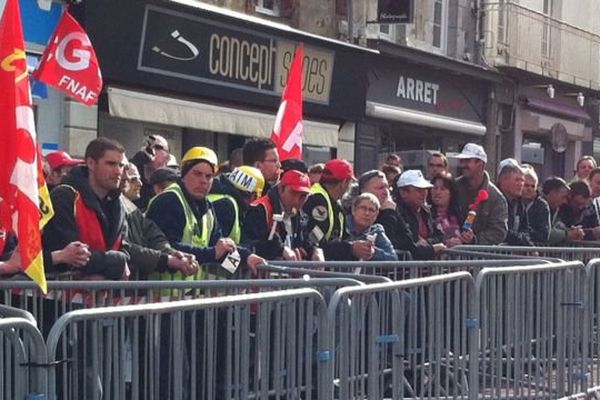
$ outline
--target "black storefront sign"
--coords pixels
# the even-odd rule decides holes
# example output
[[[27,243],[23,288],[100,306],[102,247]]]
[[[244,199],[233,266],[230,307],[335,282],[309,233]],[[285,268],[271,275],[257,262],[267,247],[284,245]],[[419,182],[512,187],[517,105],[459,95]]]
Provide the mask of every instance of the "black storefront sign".
[[[168,76],[174,76],[193,81],[198,81],[270,94],[281,94],[285,85],[295,50],[295,42],[248,30],[235,28],[224,24],[219,24],[209,19],[187,15],[160,7],[148,6],[145,11],[141,49],[138,61],[138,69]],[[304,97],[306,101],[328,104],[335,57],[336,52],[307,46],[305,50],[304,65]]]
[[[86,2],[78,8],[78,16],[84,23],[98,54],[105,81],[137,85],[190,95],[266,106],[276,109],[288,75],[296,44],[303,40],[305,45],[304,86],[305,112],[319,116],[349,119],[355,119],[364,113],[365,89],[365,55],[361,50],[253,23],[222,14],[166,2],[133,0],[125,2],[109,0],[101,2]],[[112,29],[107,29],[106,21],[111,21]]]
[[[368,85],[367,100],[379,103],[422,112],[480,123],[485,123],[485,104],[488,87],[483,83],[463,75],[456,75],[446,72],[387,58],[380,58],[374,65],[368,76]]]
[[[377,22],[384,24],[408,23],[412,23],[413,19],[413,6],[412,0],[378,0],[377,17]]]

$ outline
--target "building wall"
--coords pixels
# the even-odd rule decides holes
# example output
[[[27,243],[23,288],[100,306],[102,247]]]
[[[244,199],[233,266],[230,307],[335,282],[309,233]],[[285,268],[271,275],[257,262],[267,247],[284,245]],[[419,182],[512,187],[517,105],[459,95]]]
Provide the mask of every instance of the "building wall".
[[[485,40],[485,52],[487,60],[490,64],[500,66],[507,65],[595,90],[600,89],[600,73],[598,60],[600,56],[600,26],[597,22],[597,16],[600,11],[600,2],[593,0],[580,0],[575,8],[571,2],[562,0],[553,0],[551,14],[544,15],[544,0],[523,0],[518,2],[507,0],[503,2],[493,2],[486,6],[484,30]]]

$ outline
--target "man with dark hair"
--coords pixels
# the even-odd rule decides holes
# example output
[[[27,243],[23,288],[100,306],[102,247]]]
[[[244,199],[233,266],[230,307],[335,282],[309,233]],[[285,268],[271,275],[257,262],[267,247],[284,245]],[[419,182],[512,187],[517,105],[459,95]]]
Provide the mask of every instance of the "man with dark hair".
[[[56,272],[63,272],[75,267],[88,279],[120,279],[129,276],[128,260],[129,256],[122,245],[126,230],[125,214],[119,198],[120,194],[119,190],[120,182],[126,162],[124,146],[114,140],[102,137],[94,140],[88,144],[85,154],[85,166],[75,167],[51,193],[55,214],[45,228],[43,237],[45,251],[53,251],[63,249],[72,242],[78,241],[88,246],[91,253],[89,261],[84,265],[53,264],[52,269]]]
[[[570,189],[567,183],[561,177],[550,177],[543,183],[542,188],[543,195],[549,206],[550,210],[550,233],[548,241],[549,244],[559,244],[568,241],[582,240],[584,236],[584,232],[580,227],[566,226],[562,221],[559,215],[561,210],[566,207],[569,200],[569,193]]]
[[[584,236],[573,239],[575,240],[596,240],[600,238],[600,222],[596,214],[591,206],[591,193],[587,181],[582,180],[573,182],[569,185],[570,193],[568,203],[561,207],[558,217],[563,224],[569,228],[573,227],[582,231]]]
[[[374,250],[373,244],[367,240],[347,241],[342,240],[345,229],[345,217],[340,201],[349,188],[352,181],[357,180],[354,176],[352,165],[347,161],[342,159],[333,159],[326,163],[319,183],[314,184],[311,189],[312,193],[302,208],[307,220],[305,231],[306,237],[311,245],[322,248],[326,260],[343,260],[370,259]]]
[[[507,224],[508,230],[505,242],[510,245],[525,246],[533,246],[534,244],[531,238],[531,231],[526,211],[521,196],[522,196],[525,180],[524,171],[515,159],[510,158],[500,161],[498,180],[498,187],[504,196],[507,202],[508,212],[508,219]]]
[[[168,186],[177,181],[179,176],[173,169],[169,168],[159,168],[154,172],[150,178],[149,183],[152,186],[154,195],[158,194],[165,190]]]
[[[265,188],[265,192],[278,181],[281,167],[280,161],[276,145],[272,140],[263,138],[256,138],[248,141],[244,144],[243,151],[243,161],[244,165],[252,166],[260,170],[266,182]]]
[[[429,180],[431,180],[438,175],[443,173],[448,172],[448,162],[446,157],[443,153],[439,152],[434,152],[428,157],[426,171],[426,175]]]

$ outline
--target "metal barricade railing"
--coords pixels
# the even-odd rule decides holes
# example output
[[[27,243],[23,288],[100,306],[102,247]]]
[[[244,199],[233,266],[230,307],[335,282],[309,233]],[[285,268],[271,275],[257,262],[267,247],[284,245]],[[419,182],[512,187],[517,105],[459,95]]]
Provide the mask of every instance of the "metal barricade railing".
[[[48,295],[43,295],[36,284],[30,281],[0,281],[0,294],[4,303],[17,309],[27,310],[33,315],[42,334],[46,337],[53,323],[62,315],[70,311],[81,309],[121,305],[142,304],[255,292],[307,287],[315,288],[328,297],[339,287],[364,284],[353,277],[338,277],[307,279],[276,279],[191,281],[48,281]],[[170,297],[165,291],[172,293]]]
[[[358,288],[342,288],[335,293],[328,308],[329,333],[328,338],[332,361],[327,378],[326,399],[441,398],[477,398],[477,357],[468,357],[477,352],[477,328],[474,306],[474,285],[472,276],[467,272],[453,273],[391,283],[375,284]]]
[[[294,271],[314,271],[309,274],[325,273],[353,277],[366,283],[378,283],[369,281],[366,277],[371,276],[385,277],[393,281],[422,277],[453,272],[465,271],[469,272],[474,276],[482,269],[486,267],[502,267],[509,266],[530,265],[551,262],[543,259],[511,257],[507,259],[459,260],[406,261],[399,262],[343,261],[328,261],[324,262],[302,261],[277,261],[274,269],[271,265],[267,269],[278,273],[288,271],[289,275]],[[282,271],[281,267],[287,268]]]
[[[591,260],[586,266],[586,274],[589,287],[588,291],[587,308],[587,325],[585,331],[588,335],[586,339],[588,356],[590,381],[590,386],[600,386],[600,258]]]
[[[258,269],[263,273],[265,277],[273,279],[287,279],[295,277],[303,277],[303,279],[312,278],[320,278],[318,279],[329,278],[353,279],[366,284],[382,283],[391,282],[390,278],[383,276],[375,276],[372,274],[362,274],[356,271],[355,268],[349,268],[344,271],[334,271],[326,267],[319,267],[320,263],[307,262],[280,262],[278,260],[276,265],[261,265]],[[321,265],[329,264],[329,262],[325,262]]]
[[[587,371],[585,339],[587,289],[585,267],[579,262],[569,262],[525,267],[487,268],[481,271],[476,278],[476,286],[480,319],[480,394],[489,398],[557,398],[570,394],[584,392],[587,387],[586,377]]]
[[[0,318],[0,400],[6,400],[32,398],[45,398],[47,394],[48,382],[47,372],[44,368],[47,364],[47,355],[44,341],[31,318],[15,317]],[[6,307],[2,307],[2,315],[17,314],[23,311],[17,310],[11,311]]]
[[[308,288],[152,304],[110,307],[73,311],[64,315],[55,323],[47,339],[48,357],[51,362],[64,362],[55,370],[50,370],[50,399],[71,399],[218,399],[324,398],[318,391],[324,384],[323,363],[317,356],[324,347],[323,330],[326,306],[322,296],[315,290]]]
[[[473,245],[460,245],[454,247],[449,253],[455,252],[461,254],[472,252],[475,257],[480,257],[484,254],[494,254],[493,257],[506,256],[512,256],[536,258],[548,259],[552,261],[559,259],[565,261],[580,261],[585,263],[594,258],[600,256],[600,248],[596,247],[562,247],[540,246],[533,247],[531,246],[507,246],[503,245],[495,246]]]

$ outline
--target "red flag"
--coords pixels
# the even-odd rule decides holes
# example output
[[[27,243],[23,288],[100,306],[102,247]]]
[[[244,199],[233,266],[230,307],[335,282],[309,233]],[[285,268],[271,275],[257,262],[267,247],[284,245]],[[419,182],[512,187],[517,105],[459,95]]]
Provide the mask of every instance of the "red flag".
[[[304,50],[302,42],[297,48],[285,88],[282,95],[282,100],[276,118],[271,138],[276,143],[281,161],[282,160],[293,158],[302,159],[303,122],[302,83],[303,58]]]
[[[8,0],[0,24],[0,99],[0,143],[0,196],[3,200],[0,204],[0,224],[3,229],[14,231],[17,235],[22,267],[25,273],[29,276],[46,292],[46,283],[43,265],[41,237],[41,227],[46,219],[40,220],[40,193],[44,193],[45,183],[39,175],[41,168],[40,152],[36,142],[36,135],[27,68],[24,41],[18,0]]]
[[[35,78],[61,90],[77,100],[89,106],[96,104],[102,88],[102,78],[96,55],[89,38],[86,33],[76,20],[66,10],[45,50],[41,60],[34,74]]]

